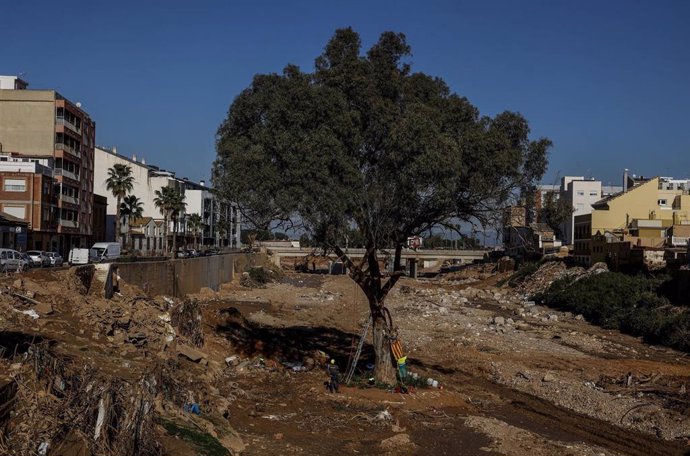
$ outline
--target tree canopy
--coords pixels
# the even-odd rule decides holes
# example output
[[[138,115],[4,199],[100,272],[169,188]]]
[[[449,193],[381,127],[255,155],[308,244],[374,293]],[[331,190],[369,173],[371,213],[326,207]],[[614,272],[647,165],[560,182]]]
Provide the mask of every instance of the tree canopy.
[[[562,229],[564,225],[571,217],[574,211],[574,209],[567,199],[563,198],[557,198],[558,195],[554,192],[547,192],[544,198],[540,212],[540,220],[549,225],[550,228],[553,229],[557,237],[561,239],[564,233]]]
[[[436,226],[454,226],[461,220],[486,221],[520,189],[530,186],[544,174],[549,139],[530,140],[530,125],[520,113],[504,112],[493,117],[483,116],[466,98],[454,93],[441,78],[413,71],[409,62],[411,50],[403,33],[385,32],[363,56],[359,35],[350,28],[337,30],[309,73],[294,65],[287,65],[280,74],[257,74],[249,87],[236,97],[217,133],[217,158],[214,164],[214,185],[224,197],[237,202],[245,221],[259,229],[268,229],[271,223],[295,224],[309,233],[314,240],[334,249],[349,265],[352,275],[369,299],[375,326],[381,326],[383,300],[399,275],[383,284],[376,254],[380,248],[395,248],[398,255],[409,236],[423,233]],[[363,265],[357,266],[344,256],[340,246],[344,244],[343,234],[353,229],[362,235],[367,252]]]

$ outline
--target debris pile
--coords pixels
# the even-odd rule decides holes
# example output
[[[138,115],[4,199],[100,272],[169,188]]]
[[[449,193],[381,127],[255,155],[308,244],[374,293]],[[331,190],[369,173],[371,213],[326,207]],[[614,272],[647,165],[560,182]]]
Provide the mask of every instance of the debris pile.
[[[178,331],[181,335],[186,337],[191,344],[197,347],[203,346],[204,342],[204,336],[202,328],[202,316],[199,304],[197,300],[186,300],[173,307],[170,311],[170,320],[172,324]]]
[[[0,441],[0,453],[10,456],[34,454],[62,454],[66,447],[70,448],[70,454],[129,455],[160,455],[161,449],[155,438],[153,414],[154,398],[157,391],[157,382],[151,375],[143,376],[132,381],[126,381],[103,373],[98,367],[77,362],[56,354],[49,348],[47,342],[39,345],[33,345],[18,357],[22,362],[12,364],[11,373],[15,391],[10,406],[12,412],[4,414],[5,422],[0,422],[3,437]]]
[[[573,277],[576,281],[594,274],[602,273],[608,271],[608,266],[604,263],[597,263],[593,265],[588,269],[581,267],[569,267],[562,261],[556,260],[554,261],[548,261],[541,265],[537,271],[525,278],[516,288],[516,292],[529,298],[531,298],[540,293],[545,292],[553,282],[564,277]]]

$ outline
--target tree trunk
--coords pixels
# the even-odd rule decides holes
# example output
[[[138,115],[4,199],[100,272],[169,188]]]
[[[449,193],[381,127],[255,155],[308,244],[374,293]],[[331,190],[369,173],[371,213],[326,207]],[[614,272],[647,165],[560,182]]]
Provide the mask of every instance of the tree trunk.
[[[117,196],[116,203],[116,219],[115,236],[115,240],[118,244],[122,245],[121,238],[121,212],[120,210],[121,200],[120,196]]]
[[[176,234],[177,230],[177,217],[173,218],[173,227],[172,242],[173,240],[172,247],[172,258],[175,259],[176,257],[177,251],[176,244],[177,238]]]
[[[164,216],[163,237],[163,243],[164,255],[166,255],[167,257],[168,251],[168,218],[167,216],[168,215]]]
[[[371,308],[374,316],[373,321],[373,346],[375,354],[375,362],[374,375],[377,381],[385,384],[392,385],[396,385],[396,377],[395,362],[391,353],[390,344],[389,339],[386,338],[387,326],[380,309]]]
[[[394,262],[394,266],[393,271],[398,271],[402,270],[401,263],[402,244],[397,244],[396,246]]]

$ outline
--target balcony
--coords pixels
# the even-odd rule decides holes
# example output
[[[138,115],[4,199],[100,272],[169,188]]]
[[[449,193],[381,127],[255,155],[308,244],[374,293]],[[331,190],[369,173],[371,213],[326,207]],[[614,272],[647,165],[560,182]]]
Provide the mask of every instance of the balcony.
[[[62,125],[68,128],[74,132],[78,134],[81,134],[81,128],[76,126],[75,124],[66,119],[62,117],[57,117],[56,120],[56,125]]]
[[[54,147],[58,150],[62,150],[66,151],[79,158],[81,158],[81,154],[80,151],[66,144],[62,143],[56,143]]]
[[[672,236],[671,239],[671,245],[674,247],[684,247],[688,246],[688,243],[690,239],[690,237],[686,237]]]
[[[68,203],[75,205],[79,205],[79,202],[77,198],[64,194],[61,195],[61,200]]]
[[[79,225],[78,221],[62,219],[63,218],[59,219],[59,225],[68,228],[73,228],[75,229],[79,227]]]
[[[79,176],[74,173],[64,169],[60,168],[55,168],[54,172],[56,176],[63,176],[72,179],[76,181],[80,181]]]

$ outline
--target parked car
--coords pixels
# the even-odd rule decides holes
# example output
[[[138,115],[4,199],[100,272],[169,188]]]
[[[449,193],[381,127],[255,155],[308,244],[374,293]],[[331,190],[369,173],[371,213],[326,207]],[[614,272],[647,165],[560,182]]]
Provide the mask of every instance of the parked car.
[[[25,271],[28,267],[20,252],[10,249],[6,249],[2,248],[4,249],[0,249],[0,269],[2,272],[13,271]]]
[[[46,253],[50,260],[51,264],[51,266],[55,267],[63,265],[64,261],[63,257],[58,253],[54,252],[46,252]]]
[[[35,250],[31,250],[26,252],[31,259],[33,267],[41,267],[50,266],[50,259],[44,252]]]
[[[23,261],[26,265],[26,269],[32,267],[32,261],[31,259],[26,252],[20,252],[20,255]]]

